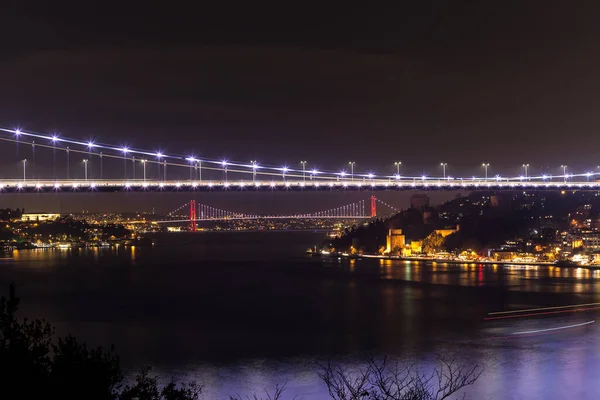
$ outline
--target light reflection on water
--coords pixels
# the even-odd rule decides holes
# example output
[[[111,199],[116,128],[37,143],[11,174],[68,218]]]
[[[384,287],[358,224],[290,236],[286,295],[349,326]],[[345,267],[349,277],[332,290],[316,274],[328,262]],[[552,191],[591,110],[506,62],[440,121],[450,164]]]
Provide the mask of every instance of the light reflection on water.
[[[364,353],[411,357],[427,369],[436,353],[452,352],[465,361],[483,364],[487,371],[468,392],[471,398],[600,398],[600,329],[598,325],[536,336],[505,339],[511,332],[552,328],[596,319],[597,312],[565,314],[554,317],[482,322],[487,312],[551,305],[579,304],[598,301],[599,271],[541,266],[516,266],[411,262],[384,260],[324,260],[302,257],[302,251],[316,240],[314,235],[221,234],[188,236],[182,244],[159,238],[156,247],[19,251],[14,253],[14,262],[0,263],[1,288],[14,281],[23,300],[23,312],[31,317],[46,317],[57,326],[59,333],[73,332],[92,344],[115,345],[128,369],[149,362],[162,377],[196,378],[208,386],[206,398],[226,399],[231,394],[263,393],[263,388],[287,381],[289,394],[312,398],[326,398],[326,392],[313,370],[318,361],[332,358],[353,367],[359,365]]]

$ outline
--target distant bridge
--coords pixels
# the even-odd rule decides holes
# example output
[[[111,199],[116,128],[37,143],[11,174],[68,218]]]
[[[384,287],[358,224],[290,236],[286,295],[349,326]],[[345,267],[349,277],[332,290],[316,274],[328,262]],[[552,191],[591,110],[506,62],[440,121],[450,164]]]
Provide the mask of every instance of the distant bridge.
[[[263,219],[272,220],[295,219],[349,219],[356,220],[373,218],[377,216],[377,204],[383,206],[389,214],[398,213],[399,209],[384,202],[378,199],[374,196],[370,196],[369,210],[367,211],[365,205],[365,201],[362,200],[341,206],[315,212],[298,214],[284,215],[242,213],[218,208],[198,203],[193,199],[168,214],[171,218],[152,222],[161,224],[190,222],[191,230],[195,231],[198,222],[217,221],[254,220]],[[182,219],[181,211],[186,209],[189,210],[189,218]]]

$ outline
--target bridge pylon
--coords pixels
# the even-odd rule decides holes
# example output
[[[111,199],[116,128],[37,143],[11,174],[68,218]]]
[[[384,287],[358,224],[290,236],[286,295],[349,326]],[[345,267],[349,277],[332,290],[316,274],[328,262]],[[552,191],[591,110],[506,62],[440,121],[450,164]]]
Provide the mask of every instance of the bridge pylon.
[[[371,216],[372,218],[376,217],[376,204],[377,200],[375,196],[373,194],[370,199],[371,199]]]
[[[190,200],[190,227],[191,231],[195,232],[197,224],[196,223],[196,201],[194,200]]]

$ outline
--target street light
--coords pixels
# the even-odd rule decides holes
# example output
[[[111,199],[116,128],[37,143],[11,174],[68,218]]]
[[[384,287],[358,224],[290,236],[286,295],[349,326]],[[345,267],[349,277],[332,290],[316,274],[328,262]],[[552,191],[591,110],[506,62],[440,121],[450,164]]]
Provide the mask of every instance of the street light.
[[[145,183],[146,181],[146,160],[144,159],[142,159],[141,162],[143,166],[143,179]]]
[[[525,173],[525,180],[528,180],[528,172],[529,164],[523,164],[523,166]]]
[[[57,176],[56,173],[56,142],[59,140],[57,135],[53,135],[51,139],[52,143],[53,153],[53,174],[55,181]]]
[[[155,153],[155,154],[157,161],[157,166],[158,170],[157,175],[157,180],[161,181],[160,180],[160,173],[161,161],[162,153],[158,152]]]
[[[256,160],[252,160],[251,163],[252,167],[253,181],[254,185],[256,182],[256,177],[258,165]]]
[[[285,166],[281,168],[282,172],[282,178],[285,182],[285,176],[286,174],[289,170],[289,168]]]
[[[127,154],[129,151],[130,150],[126,147],[121,148],[121,150],[123,154],[124,164],[124,178],[126,181],[127,177],[127,167],[126,169],[127,161]]]
[[[305,182],[305,178],[306,166],[307,161],[300,161],[301,166],[302,164],[303,178],[303,182]]]
[[[69,146],[67,146],[66,149],[66,167],[67,179],[71,178],[70,177],[70,168],[69,151]]]
[[[567,165],[561,165],[562,170],[563,168],[563,172],[564,182],[568,181],[567,180],[567,177],[566,173]]]
[[[399,161],[395,162],[394,161],[394,166],[396,166],[396,173],[398,177],[400,174],[400,167],[402,163]]]
[[[351,181],[354,181],[354,168],[355,162],[352,161],[348,163],[350,165],[351,171]]]
[[[221,162],[221,164],[223,168],[224,178],[224,180],[227,184],[227,160],[226,162],[225,160]]]
[[[86,182],[88,179],[88,167],[87,169],[88,163],[88,159],[83,159],[85,175],[84,174],[85,180]]]
[[[27,160],[25,159],[22,160],[23,166],[23,180],[25,183],[26,179],[26,164]]]
[[[89,159],[91,163],[92,157],[92,149],[97,146],[96,145],[91,139],[87,144]],[[91,178],[91,173],[92,171],[90,167],[90,169],[90,176]],[[135,173],[135,164],[134,166],[134,175]],[[135,176],[134,177],[135,179]]]
[[[485,173],[485,179],[487,182],[488,176],[488,168],[490,164],[488,163],[483,163],[482,166],[484,167]]]
[[[443,172],[443,178],[446,179],[446,171],[447,163],[443,162],[439,164],[442,166]]]
[[[188,157],[185,159],[190,163],[189,176],[189,180],[192,181],[193,179],[193,173],[195,166],[196,159],[192,156]]]

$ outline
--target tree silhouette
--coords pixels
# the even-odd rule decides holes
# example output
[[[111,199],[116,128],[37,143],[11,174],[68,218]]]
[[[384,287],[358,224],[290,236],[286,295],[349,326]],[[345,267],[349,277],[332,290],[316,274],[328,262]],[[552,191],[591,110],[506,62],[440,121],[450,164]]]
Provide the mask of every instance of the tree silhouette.
[[[149,377],[150,367],[142,368],[136,377],[136,384],[131,387],[127,386],[122,390],[123,375],[118,358],[111,349],[107,351],[101,348],[90,349],[72,336],[57,338],[53,344],[54,328],[44,320],[20,320],[16,317],[19,301],[15,293],[15,288],[11,284],[8,297],[0,297],[0,377],[2,384],[2,398],[21,399],[55,398],[65,400],[196,400],[201,392],[202,387],[194,382],[179,386],[173,381],[160,389],[156,377]]]

